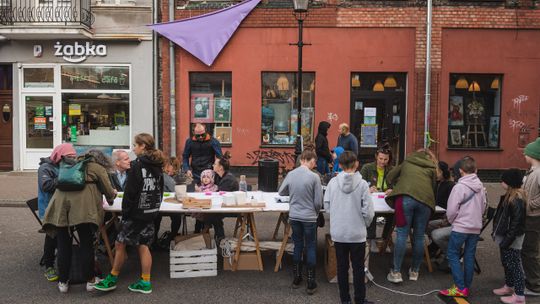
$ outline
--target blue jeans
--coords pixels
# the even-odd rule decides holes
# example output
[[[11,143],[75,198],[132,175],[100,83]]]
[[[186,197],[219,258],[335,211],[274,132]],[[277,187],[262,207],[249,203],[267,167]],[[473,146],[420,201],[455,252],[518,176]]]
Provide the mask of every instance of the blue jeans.
[[[469,234],[452,231],[449,239],[447,256],[450,268],[451,268],[453,279],[456,286],[461,289],[471,287],[474,271],[474,265],[475,255],[479,234]],[[463,245],[464,246],[463,253],[463,270],[460,262],[460,257]]]
[[[403,196],[403,208],[405,217],[407,222],[405,226],[396,228],[397,232],[397,236],[394,251],[393,264],[394,262],[393,271],[396,272],[401,272],[401,267],[406,250],[407,239],[411,228],[413,229],[413,258],[411,268],[412,271],[418,272],[421,263],[423,258],[424,248],[424,235],[429,218],[431,214],[431,209],[426,205],[417,201],[411,197],[407,196]]]
[[[328,163],[325,158],[319,157],[317,159],[317,170],[321,175],[329,174],[330,172],[329,168]]]
[[[307,266],[316,266],[316,256],[317,234],[317,226],[316,222],[304,222],[293,220],[289,220],[292,228],[292,237],[294,245],[293,263],[301,263],[304,250],[305,246],[305,251],[306,260],[305,262]]]

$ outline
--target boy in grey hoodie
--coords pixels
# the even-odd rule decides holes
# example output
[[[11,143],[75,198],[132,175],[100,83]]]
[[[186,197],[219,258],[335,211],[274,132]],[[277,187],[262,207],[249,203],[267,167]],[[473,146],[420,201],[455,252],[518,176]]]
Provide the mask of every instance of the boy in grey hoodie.
[[[359,162],[353,152],[347,151],[339,156],[339,165],[344,170],[329,182],[324,197],[325,209],[330,215],[330,233],[335,246],[337,263],[337,273],[341,304],[351,303],[348,274],[350,260],[352,260],[354,292],[355,303],[372,303],[365,300],[364,263],[367,229],[374,217],[374,208],[370,193],[368,184],[356,170]]]
[[[290,208],[289,212],[290,224],[292,228],[292,237],[294,245],[293,265],[294,277],[292,288],[299,288],[302,278],[302,270],[301,265],[303,252],[305,246],[305,252],[307,268],[307,293],[311,295],[316,291],[317,285],[315,281],[316,254],[317,236],[317,219],[319,211],[322,206],[322,188],[319,176],[311,171],[315,167],[317,156],[313,150],[304,150],[300,156],[300,166],[287,174],[279,190],[279,195],[290,196],[289,200]]]
[[[474,273],[474,262],[477,243],[483,224],[483,216],[486,206],[486,196],[483,184],[478,177],[476,167],[475,160],[471,157],[467,156],[462,159],[460,169],[461,177],[450,193],[446,213],[447,219],[452,226],[452,230],[449,241],[447,256],[452,273],[455,285],[449,289],[440,291],[441,295],[453,297],[467,297],[471,286]],[[463,270],[460,262],[460,256],[463,246]]]

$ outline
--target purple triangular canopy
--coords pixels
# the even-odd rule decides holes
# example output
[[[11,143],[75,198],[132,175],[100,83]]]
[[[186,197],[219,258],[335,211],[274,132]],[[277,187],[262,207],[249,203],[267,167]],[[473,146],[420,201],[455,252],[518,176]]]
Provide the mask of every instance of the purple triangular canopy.
[[[210,13],[186,19],[164,23],[155,24],[149,26],[154,30],[167,38],[187,51],[207,65],[211,66],[215,59],[232,36],[242,21],[256,6],[261,0],[247,0],[238,4]]]

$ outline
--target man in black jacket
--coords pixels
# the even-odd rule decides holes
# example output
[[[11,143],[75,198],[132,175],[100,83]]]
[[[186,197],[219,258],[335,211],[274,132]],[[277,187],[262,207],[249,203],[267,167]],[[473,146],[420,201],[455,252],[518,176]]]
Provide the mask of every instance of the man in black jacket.
[[[321,121],[318,126],[318,132],[315,139],[315,145],[317,157],[317,170],[320,174],[324,175],[330,173],[329,166],[333,159],[329,148],[327,136],[328,130],[330,128],[331,124],[325,121]]]
[[[206,132],[206,127],[202,124],[199,123],[195,125],[193,137],[187,139],[184,147],[183,158],[183,169],[189,177],[193,177],[195,183],[200,184],[200,173],[206,169],[211,169],[216,157],[221,157],[222,155],[221,147],[219,141]],[[189,162],[191,157],[191,163]]]

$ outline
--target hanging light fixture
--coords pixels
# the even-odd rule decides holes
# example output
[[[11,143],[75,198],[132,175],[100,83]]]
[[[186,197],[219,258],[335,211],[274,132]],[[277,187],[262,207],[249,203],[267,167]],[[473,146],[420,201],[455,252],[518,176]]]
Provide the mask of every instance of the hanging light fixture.
[[[493,89],[498,90],[499,88],[499,78],[497,77],[495,78],[494,78],[491,84],[490,88]]]
[[[469,87],[468,90],[470,92],[480,92],[480,88],[479,84],[475,81],[473,81]]]
[[[391,75],[387,76],[384,82],[384,87],[387,88],[393,88],[397,87],[397,83],[395,77]]]
[[[276,83],[277,87],[279,91],[288,91],[289,89],[289,82],[287,78],[284,74],[281,74]]]
[[[359,78],[359,75],[354,75],[351,79],[351,86],[354,87],[359,87],[361,86],[361,82]]]
[[[455,86],[456,89],[467,89],[469,86],[468,82],[465,77],[461,76],[456,83]]]
[[[385,90],[385,88],[381,81],[377,81],[374,85],[372,90],[375,92],[381,92]]]

